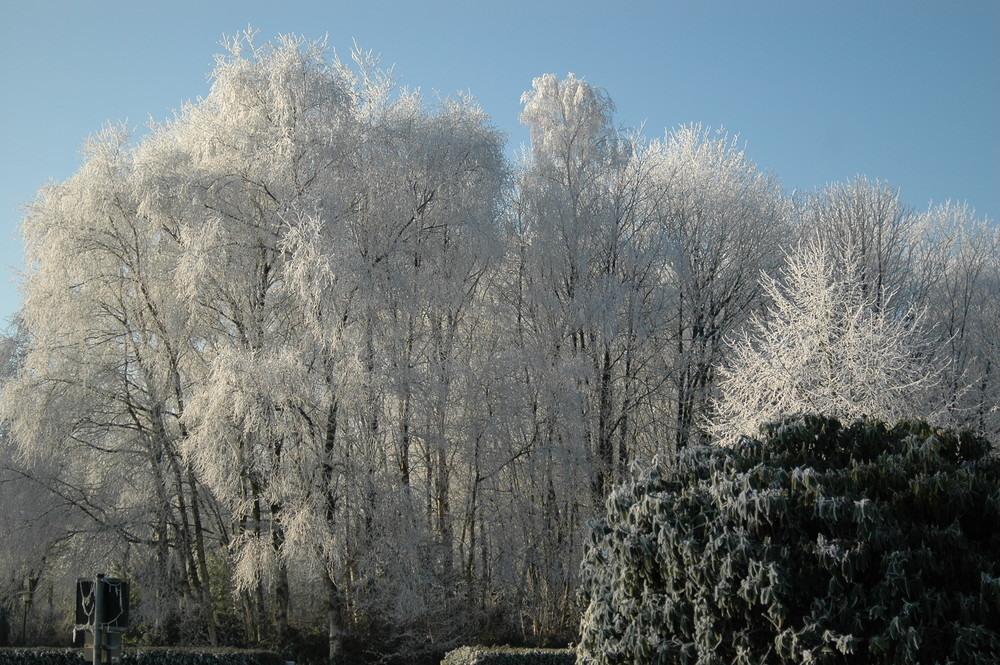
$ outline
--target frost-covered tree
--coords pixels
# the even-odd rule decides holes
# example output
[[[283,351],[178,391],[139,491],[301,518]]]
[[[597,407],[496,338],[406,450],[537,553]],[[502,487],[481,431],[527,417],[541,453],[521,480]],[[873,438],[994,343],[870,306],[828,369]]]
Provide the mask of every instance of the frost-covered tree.
[[[144,596],[143,610],[165,617],[155,600],[177,585],[204,607],[204,625],[213,626],[211,591],[235,593],[233,608],[249,639],[281,639],[290,620],[292,586],[313,584],[328,616],[333,648],[349,622],[388,621],[418,634],[455,635],[449,623],[466,618],[449,603],[449,615],[436,616],[440,588],[454,588],[454,559],[476,568],[474,529],[485,524],[474,499],[476,486],[500,464],[487,456],[491,381],[478,354],[488,311],[478,306],[498,244],[496,221],[506,174],[501,138],[473,102],[460,98],[429,106],[416,93],[391,94],[391,81],[361,52],[356,71],[336,60],[328,64],[324,46],[289,37],[261,47],[244,34],[218,60],[211,92],[133,144],[117,127],[95,138],[78,175],[46,190],[24,221],[29,258],[24,317],[30,335],[23,366],[4,392],[5,414],[26,457],[66,460],[60,481],[109,541],[161,568],[147,577],[163,582],[161,590]],[[224,561],[218,580],[208,580],[208,556]],[[19,410],[26,399],[39,408]]]
[[[559,381],[570,394],[550,402],[544,407],[573,429],[559,435],[586,441],[585,455],[594,461],[590,481],[598,498],[608,490],[614,462],[611,382],[612,344],[617,333],[616,308],[607,300],[625,220],[614,196],[615,175],[627,164],[629,147],[613,126],[614,105],[605,91],[571,75],[561,81],[551,74],[533,80],[533,89],[522,97],[525,106],[520,120],[531,130],[531,151],[521,175],[520,190],[521,222],[526,240],[526,274],[534,322],[544,347],[539,350],[560,374]]]
[[[918,217],[921,247],[919,262],[915,262],[914,271],[920,274],[918,282],[926,286],[918,296],[926,306],[927,318],[942,347],[941,351],[947,362],[939,389],[941,402],[946,405],[948,424],[991,436],[1000,432],[1000,414],[997,409],[998,330],[996,324],[1000,309],[1000,237],[995,226],[987,220],[977,219],[973,211],[963,205],[949,203],[932,207]]]
[[[802,237],[822,241],[838,262],[852,264],[863,293],[871,297],[876,308],[890,307],[896,317],[905,317],[909,309],[924,311],[924,326],[941,344],[940,354],[947,359],[936,399],[947,408],[947,420],[951,425],[988,433],[995,424],[991,409],[994,377],[992,356],[995,343],[989,338],[995,326],[989,323],[997,301],[994,279],[997,251],[996,230],[967,207],[953,202],[933,206],[919,214],[901,203],[899,192],[884,182],[858,177],[847,183],[828,186],[804,198],[798,215]],[[881,294],[892,294],[891,300],[883,303]]]
[[[354,79],[340,62],[326,63],[324,45],[290,37],[258,47],[248,33],[232,40],[217,63],[209,96],[183,108],[176,118],[160,127],[143,144],[140,158],[150,176],[148,207],[156,219],[179,220],[182,250],[173,274],[190,316],[193,337],[198,340],[202,378],[188,396],[189,409],[181,423],[190,434],[184,442],[185,456],[232,514],[234,525],[220,536],[233,553],[235,581],[248,631],[260,637],[264,627],[273,626],[280,640],[288,629],[289,583],[284,548],[290,503],[296,503],[302,468],[317,432],[309,427],[319,400],[301,376],[314,358],[295,355],[299,307],[286,273],[287,256],[282,243],[295,217],[322,208],[335,214],[346,206],[338,175],[353,150]],[[277,392],[277,386],[300,390]]]
[[[357,584],[353,601],[379,615],[386,614],[418,633],[421,622],[436,621],[438,630],[449,629],[468,614],[450,611],[452,595],[439,592],[474,576],[471,562],[459,576],[456,561],[475,562],[476,487],[485,472],[480,465],[495,396],[480,392],[492,383],[488,339],[497,334],[480,302],[496,257],[500,193],[506,177],[500,138],[477,107],[467,100],[446,100],[435,108],[411,93],[389,103],[374,121],[356,167],[358,195],[364,204],[342,218],[319,216],[308,222],[294,241],[295,262],[303,285],[315,283],[313,314],[307,318],[312,339],[348,351],[351,363],[333,356],[329,385],[337,407],[337,447],[351,463],[343,517],[356,522],[356,535],[343,559],[350,578],[368,581]]]
[[[735,341],[731,360],[720,369],[720,389],[710,430],[718,442],[730,443],[740,435],[754,435],[762,424],[806,413],[817,413],[847,420],[868,418],[895,421],[909,417],[936,418],[941,408],[933,399],[941,374],[935,351],[922,330],[920,313],[909,309],[903,317],[884,306],[892,300],[887,294],[869,294],[855,264],[837,262],[823,243],[816,241],[804,244],[788,256],[780,279],[764,276],[764,287],[771,302],[766,312],[754,317],[748,330]]]
[[[20,452],[5,423],[0,428],[0,529],[5,536],[0,543],[0,646],[8,646],[18,642],[22,637],[13,618],[28,616],[30,620],[25,638],[29,644],[45,638],[53,630],[51,606],[46,609],[43,597],[59,590],[66,580],[66,571],[59,559],[66,549],[67,534],[73,531],[74,525],[87,521],[86,515],[76,509],[73,504],[50,490],[52,480],[58,478],[59,464],[31,464]],[[14,376],[23,360],[23,353],[26,342],[24,328],[16,319],[10,333],[0,336],[0,382],[6,382]],[[25,590],[34,591],[26,598],[22,595]]]
[[[177,593],[201,606],[202,624],[213,631],[207,562],[202,536],[200,487],[181,455],[182,424],[187,379],[183,366],[192,351],[184,307],[170,281],[179,248],[177,226],[151,217],[144,211],[140,181],[127,131],[111,126],[87,142],[83,167],[68,181],[45,188],[28,209],[22,228],[29,270],[25,278],[22,317],[27,334],[24,358],[16,376],[5,385],[0,405],[23,456],[39,466],[58,462],[59,473],[48,486],[87,516],[86,531],[115,557],[136,546],[151,581],[148,596],[152,623],[178,612]]]
[[[475,370],[474,328],[482,317],[474,308],[495,252],[496,220],[505,171],[499,135],[471,100],[445,100],[433,107],[412,91],[391,96],[391,80],[364,53],[356,53],[357,72],[336,59],[327,65],[324,46],[290,38],[258,48],[245,35],[219,61],[211,94],[164,127],[148,147],[157,163],[177,166],[163,177],[188,196],[160,199],[161,215],[184,219],[183,250],[178,270],[198,337],[205,344],[206,375],[191,393],[185,424],[191,430],[184,449],[202,478],[231,512],[235,523],[227,544],[233,553],[234,577],[253,627],[274,621],[280,637],[289,618],[290,568],[324,587],[333,651],[347,617],[384,617],[400,626],[432,613],[431,591],[452,584],[452,559],[463,550],[454,530],[455,470],[466,463],[465,412],[477,397],[461,389]],[[274,590],[272,609],[263,599]]]
[[[786,245],[789,234],[789,204],[776,178],[756,167],[733,137],[695,125],[683,127],[667,134],[664,140],[655,144],[657,155],[655,176],[660,192],[659,207],[667,240],[666,263],[668,267],[671,314],[662,332],[667,377],[673,389],[666,426],[673,430],[672,443],[675,450],[685,447],[698,433],[715,391],[717,367],[725,360],[725,338],[739,330],[750,315],[760,309],[762,292],[759,281],[761,271],[771,272],[781,261],[781,248]]]
[[[897,307],[904,308],[914,303],[908,302],[911,289],[920,287],[912,282],[915,276],[913,263],[919,242],[916,214],[901,202],[899,191],[885,182],[858,176],[848,182],[829,185],[806,196],[800,222],[805,239],[821,242],[839,263],[854,265],[855,276],[863,293],[871,297],[876,306],[884,306],[880,299],[887,294],[898,294]]]
[[[502,300],[511,320],[512,340],[524,363],[521,391],[523,420],[517,436],[529,453],[516,479],[529,489],[523,520],[526,536],[528,587],[550,601],[546,612],[556,623],[564,620],[566,592],[576,582],[573,567],[550,562],[572,560],[580,545],[575,524],[592,513],[641,447],[651,448],[656,440],[652,404],[663,385],[658,374],[658,337],[665,309],[663,282],[663,235],[651,181],[654,155],[638,137],[613,127],[614,106],[606,92],[572,75],[562,80],[551,74],[534,79],[532,90],[524,94],[521,120],[531,131],[531,148],[520,165]]]

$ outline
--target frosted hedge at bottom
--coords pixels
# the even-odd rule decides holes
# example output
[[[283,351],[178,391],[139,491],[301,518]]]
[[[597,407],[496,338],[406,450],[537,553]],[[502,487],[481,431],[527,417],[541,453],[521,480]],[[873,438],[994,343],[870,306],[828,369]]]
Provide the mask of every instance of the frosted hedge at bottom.
[[[611,493],[604,517],[595,522],[583,565],[581,598],[584,608],[578,657],[580,665],[832,663],[989,663],[1000,648],[1000,463],[987,442],[974,436],[941,431],[924,424],[861,422],[846,426],[833,419],[806,417],[764,427],[759,439],[746,439],[729,449],[701,447],[685,450],[675,466],[655,465]]]
[[[576,658],[575,652],[572,648],[556,649],[523,648],[501,647],[485,647],[465,646],[447,653],[440,665],[574,665]]]

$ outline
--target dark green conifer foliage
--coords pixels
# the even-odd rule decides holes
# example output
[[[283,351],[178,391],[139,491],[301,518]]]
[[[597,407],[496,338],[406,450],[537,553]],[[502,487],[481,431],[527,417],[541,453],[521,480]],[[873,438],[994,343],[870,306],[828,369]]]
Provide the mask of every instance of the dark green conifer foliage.
[[[582,568],[583,620],[578,662],[592,664],[696,663],[700,664],[833,663],[995,663],[1000,649],[1000,462],[986,440],[967,434],[955,434],[922,424],[861,422],[846,426],[833,419],[805,417],[765,427],[759,439],[745,439],[732,448],[695,447],[683,453],[675,466],[655,465],[610,495],[604,517],[596,521]]]

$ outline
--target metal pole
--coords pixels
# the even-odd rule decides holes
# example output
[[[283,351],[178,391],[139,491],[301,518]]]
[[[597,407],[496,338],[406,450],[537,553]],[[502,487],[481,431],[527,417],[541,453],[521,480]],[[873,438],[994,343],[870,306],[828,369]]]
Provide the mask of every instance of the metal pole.
[[[104,574],[98,574],[96,579],[95,590],[94,625],[94,652],[93,665],[102,665],[103,661],[102,656],[103,637],[104,609],[104,599],[103,595],[104,587],[103,582]]]

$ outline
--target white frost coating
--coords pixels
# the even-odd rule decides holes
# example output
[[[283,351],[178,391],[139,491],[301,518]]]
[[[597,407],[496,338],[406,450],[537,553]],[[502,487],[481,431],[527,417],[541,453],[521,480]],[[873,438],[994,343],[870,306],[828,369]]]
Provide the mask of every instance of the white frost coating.
[[[715,404],[717,414],[710,428],[721,443],[733,442],[740,435],[754,435],[763,424],[801,413],[818,413],[848,421],[865,418],[894,422],[904,418],[933,419],[939,408],[930,401],[940,378],[931,347],[922,335],[920,313],[910,310],[900,317],[883,305],[890,300],[888,294],[866,294],[854,264],[836,265],[824,243],[812,240],[788,256],[781,280],[764,276],[764,287],[772,303],[766,315],[755,317],[750,330],[736,342],[732,361],[720,370],[720,395]]]
[[[354,66],[330,57],[325,45],[290,37],[259,47],[245,34],[217,61],[211,92],[133,142],[123,127],[111,126],[87,142],[79,173],[42,191],[23,219],[26,249],[23,355],[0,400],[19,467],[61,492],[59,501],[87,528],[48,561],[76,562],[76,542],[100,552],[116,550],[159,587],[142,594],[177,609],[195,599],[210,620],[213,600],[200,580],[234,572],[235,588],[252,593],[269,584],[275,614],[286,582],[293,596],[390,618],[422,644],[426,631],[452,640],[475,619],[451,601],[474,589],[484,614],[514,607],[539,636],[572,630],[581,527],[634,460],[674,454],[704,436],[699,427],[719,389],[719,365],[741,355],[722,343],[765,306],[759,273],[776,274],[784,245],[814,226],[840,257],[856,258],[870,295],[898,288],[902,301],[925,304],[947,342],[949,414],[997,430],[997,233],[952,205],[909,218],[888,188],[860,181],[822,191],[797,212],[775,177],[752,164],[735,138],[697,126],[682,127],[655,141],[615,127],[609,95],[578,77],[541,76],[524,98],[532,148],[516,166],[503,159],[503,138],[470,98],[426,100],[417,92],[399,89],[370,53],[354,52]],[[782,500],[718,468],[719,486],[741,497],[737,509],[758,524],[773,520]],[[32,503],[38,494],[0,478],[0,502]],[[43,560],[51,530],[40,528],[17,561]],[[861,352],[845,360],[860,382],[883,367]],[[867,519],[865,506],[841,506],[841,519]],[[844,328],[872,326],[859,309]],[[803,471],[795,479],[808,489],[816,479]],[[817,290],[798,304],[815,309]],[[735,587],[720,580],[719,595]]]

